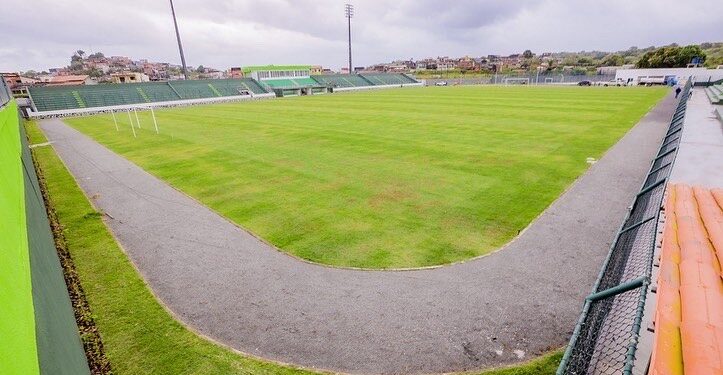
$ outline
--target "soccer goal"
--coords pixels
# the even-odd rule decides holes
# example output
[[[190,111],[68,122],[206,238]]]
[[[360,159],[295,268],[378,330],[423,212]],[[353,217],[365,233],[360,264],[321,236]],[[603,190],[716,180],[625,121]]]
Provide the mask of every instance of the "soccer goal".
[[[505,78],[502,82],[506,85],[529,85],[530,83],[530,78]]]

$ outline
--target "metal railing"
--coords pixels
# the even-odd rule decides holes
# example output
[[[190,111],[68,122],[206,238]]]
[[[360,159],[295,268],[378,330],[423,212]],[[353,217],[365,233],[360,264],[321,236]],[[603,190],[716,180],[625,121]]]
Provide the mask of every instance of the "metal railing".
[[[682,92],[678,104],[658,153],[652,163],[646,178],[614,241],[591,293],[586,299],[580,316],[557,372],[558,375],[604,374],[632,374],[636,361],[636,354],[648,287],[651,281],[657,226],[667,180],[672,170],[681,136],[688,95],[692,85],[689,79]],[[646,369],[635,369],[642,372]]]

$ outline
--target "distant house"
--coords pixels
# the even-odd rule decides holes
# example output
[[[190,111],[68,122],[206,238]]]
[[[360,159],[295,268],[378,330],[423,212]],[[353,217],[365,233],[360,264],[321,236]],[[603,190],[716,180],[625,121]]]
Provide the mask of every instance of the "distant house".
[[[115,73],[111,74],[111,82],[116,83],[127,83],[148,82],[149,80],[149,76],[143,73],[135,72],[122,72],[120,73]]]
[[[91,78],[87,75],[64,75],[58,76],[50,77],[46,83],[49,86],[78,85],[90,85],[98,83]]]
[[[477,70],[479,67],[478,63],[474,59],[467,56],[462,58],[458,61],[458,65],[459,69],[466,70]]]
[[[17,73],[0,73],[0,75],[5,82],[8,88],[12,90],[15,87],[21,85],[22,81],[21,76]]]
[[[15,95],[21,95],[26,94],[26,90],[27,86],[32,85],[39,81],[36,79],[21,76],[17,73],[0,73],[7,86],[11,91]]]
[[[242,78],[244,77],[244,73],[242,68],[240,67],[231,67],[227,72],[228,77],[233,79]]]

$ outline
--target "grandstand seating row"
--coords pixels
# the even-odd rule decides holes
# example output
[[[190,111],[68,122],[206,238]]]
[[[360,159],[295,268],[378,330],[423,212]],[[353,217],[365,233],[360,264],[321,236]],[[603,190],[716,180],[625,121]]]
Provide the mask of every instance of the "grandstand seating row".
[[[221,97],[241,95],[242,91],[247,91],[256,94],[268,93],[265,89],[254,80],[249,78],[242,79],[178,81],[170,82],[152,82],[121,84],[108,84],[73,86],[38,86],[29,88],[30,95],[38,111],[48,111],[83,108],[111,106],[192,99]]]
[[[267,93],[274,89],[287,89],[291,90],[303,87],[356,87],[380,85],[394,85],[416,83],[415,80],[403,74],[378,74],[332,75],[313,76],[305,78],[266,80],[260,83],[251,78],[172,81],[168,82],[151,82],[120,84],[108,84],[73,86],[29,86],[29,93],[38,112],[73,109],[100,107],[193,99],[224,97],[241,95],[244,90],[257,95]]]
[[[712,104],[723,104],[723,84],[718,84],[720,85],[715,85],[707,87],[705,91]]]
[[[660,269],[657,284],[657,305],[654,317],[655,333],[649,375],[678,374],[723,374],[723,281],[720,268],[723,261],[723,189],[712,190],[684,185],[670,185],[665,207],[666,219],[660,258]]]
[[[416,81],[408,76],[403,74],[362,74],[363,77],[370,82],[375,85],[392,85],[405,84],[416,83]]]
[[[371,86],[374,84],[364,78],[360,75],[338,74],[332,75],[318,75],[312,76],[315,80],[324,85],[332,87],[338,87],[342,88],[351,87],[356,87]]]

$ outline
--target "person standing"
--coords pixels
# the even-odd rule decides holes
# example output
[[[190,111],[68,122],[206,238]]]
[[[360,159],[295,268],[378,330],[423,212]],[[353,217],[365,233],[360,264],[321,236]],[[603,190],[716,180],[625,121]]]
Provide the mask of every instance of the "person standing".
[[[678,98],[680,93],[681,93],[682,89],[678,86],[675,90],[675,98]]]

